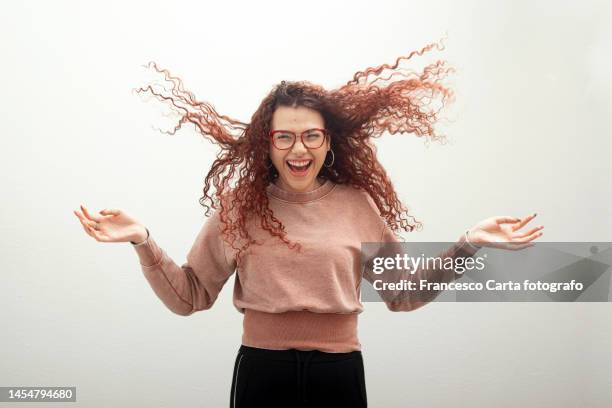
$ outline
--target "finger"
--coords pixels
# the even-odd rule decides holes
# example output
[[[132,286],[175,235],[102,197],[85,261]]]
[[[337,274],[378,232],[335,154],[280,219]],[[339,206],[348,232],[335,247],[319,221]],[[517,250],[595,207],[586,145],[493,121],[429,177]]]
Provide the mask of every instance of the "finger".
[[[73,212],[78,216],[82,223],[87,227],[91,228],[95,230],[95,228],[93,228],[96,224],[96,222],[86,218],[83,214],[81,214],[77,211]]]
[[[77,217],[78,219],[84,227],[88,226],[88,221],[82,214],[75,210],[73,212]]]
[[[100,242],[104,241],[103,237],[102,239],[101,231],[97,230],[94,229],[90,227],[90,229],[89,227],[91,233],[94,238],[95,239]]]
[[[523,238],[532,234],[543,229],[545,227],[541,225],[537,227],[536,227],[525,233],[517,235],[514,235],[513,238]]]
[[[84,222],[80,221],[83,229],[85,232],[87,234],[93,237],[89,230],[89,227],[86,225],[82,223]]]
[[[508,249],[513,250],[521,250],[530,247],[535,246],[535,243],[529,242],[527,243],[519,244],[515,244],[511,245]]]
[[[92,232],[93,228],[91,228],[81,216],[75,211],[74,212],[77,216],[85,232],[92,237],[95,238]]]
[[[493,248],[505,249],[509,249],[510,248],[510,244],[507,242],[491,242],[486,244],[488,245],[486,246]]]
[[[86,231],[90,236],[98,241],[104,241],[104,240],[101,234],[101,231],[95,229],[82,221],[82,223]]]
[[[100,211],[100,214],[105,215],[113,215],[115,216],[120,215],[120,210],[118,209],[104,209]]]
[[[495,220],[497,224],[503,223],[514,223],[519,221],[519,218],[515,217],[507,216],[499,216],[498,218],[497,216]]]
[[[82,205],[80,205],[82,211],[87,218],[96,222],[100,222],[101,221],[101,217],[98,217],[100,216],[90,214],[88,210]]]
[[[491,245],[492,247],[507,250],[518,250],[526,248],[535,244],[530,242],[525,243],[509,242],[498,242],[493,245]]]
[[[527,236],[526,237],[513,239],[512,242],[521,243],[532,241],[532,240],[537,238],[543,235],[543,232],[541,231],[537,231]]]
[[[513,225],[512,229],[516,231],[517,230],[521,228],[537,216],[537,213],[533,213],[524,218],[520,219],[520,222],[514,225]]]
[[[102,241],[103,239],[102,235],[102,231],[97,229],[89,223],[93,223],[93,221],[88,220],[84,217],[80,215],[80,220],[86,232],[89,235],[93,238],[99,241]]]

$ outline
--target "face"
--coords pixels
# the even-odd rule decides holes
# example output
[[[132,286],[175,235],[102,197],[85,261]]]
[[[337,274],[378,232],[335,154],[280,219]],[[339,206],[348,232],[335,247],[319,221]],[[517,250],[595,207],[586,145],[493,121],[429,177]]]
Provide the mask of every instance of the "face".
[[[282,130],[291,131],[296,134],[296,141],[292,148],[284,150],[279,150],[271,142],[269,154],[272,162],[279,174],[277,184],[282,189],[295,192],[305,192],[313,190],[320,185],[317,176],[325,160],[327,152],[330,148],[330,137],[326,138],[325,142],[318,148],[311,149],[304,145],[299,135],[304,131],[315,128],[325,129],[324,119],[318,111],[301,106],[295,107],[279,106],[275,111],[272,118],[271,130]],[[290,162],[296,165],[305,163],[307,160],[310,164],[305,172],[294,171],[290,166]],[[308,134],[304,134],[304,140],[307,142]]]

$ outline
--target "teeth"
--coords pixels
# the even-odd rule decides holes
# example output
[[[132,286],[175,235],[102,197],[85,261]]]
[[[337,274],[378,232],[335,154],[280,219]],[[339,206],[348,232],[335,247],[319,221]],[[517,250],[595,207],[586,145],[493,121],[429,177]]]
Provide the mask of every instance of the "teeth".
[[[307,165],[311,160],[298,161],[294,161],[288,160],[288,164],[289,163],[294,166],[298,166],[298,167]]]

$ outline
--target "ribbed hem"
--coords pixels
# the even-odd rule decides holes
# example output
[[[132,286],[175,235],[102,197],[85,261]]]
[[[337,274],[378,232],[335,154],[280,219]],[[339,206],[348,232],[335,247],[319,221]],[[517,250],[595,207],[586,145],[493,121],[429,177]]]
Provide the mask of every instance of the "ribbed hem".
[[[308,311],[291,311],[279,313],[268,313],[245,308],[244,314],[242,344],[252,347],[281,350],[294,348],[304,350],[318,350],[326,352],[348,352],[362,349],[357,334],[358,314],[316,313]]]

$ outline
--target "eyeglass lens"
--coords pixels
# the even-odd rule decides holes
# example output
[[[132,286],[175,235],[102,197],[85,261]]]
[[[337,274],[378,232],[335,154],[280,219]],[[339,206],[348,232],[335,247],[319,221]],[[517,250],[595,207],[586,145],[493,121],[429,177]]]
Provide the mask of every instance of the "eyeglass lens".
[[[276,147],[280,149],[287,149],[293,146],[296,138],[296,134],[292,132],[284,131],[279,132],[275,132],[273,135],[273,142]],[[316,148],[320,147],[323,143],[325,136],[324,132],[320,130],[313,129],[305,132],[302,138],[304,145],[309,148]]]

